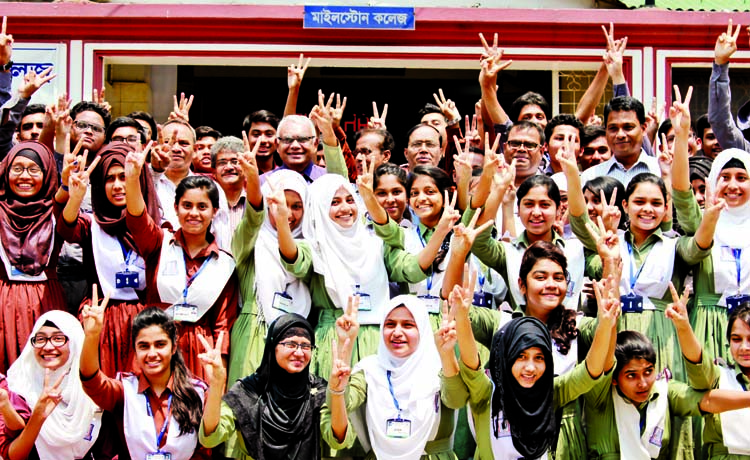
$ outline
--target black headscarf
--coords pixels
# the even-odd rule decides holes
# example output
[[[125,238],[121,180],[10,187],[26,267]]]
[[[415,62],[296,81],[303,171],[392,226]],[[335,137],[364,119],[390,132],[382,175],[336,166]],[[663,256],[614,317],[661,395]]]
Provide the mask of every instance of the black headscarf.
[[[246,447],[251,457],[256,460],[289,458],[320,459],[320,409],[326,398],[326,380],[309,374],[309,364],[302,372],[290,374],[279,366],[275,358],[275,348],[278,343],[289,336],[288,332],[308,337],[314,346],[314,330],[302,316],[295,314],[285,314],[272,323],[269,327],[261,365],[255,373],[235,383],[223,399],[234,412],[237,427],[242,435]]]
[[[553,360],[551,352],[551,337],[545,325],[538,319],[531,317],[521,317],[508,323],[493,336],[490,360],[491,377],[494,384],[491,413],[493,421],[492,426],[497,427],[496,419],[501,410],[505,420],[510,426],[513,444],[525,460],[539,459],[550,447],[557,431],[553,406]],[[532,347],[539,347],[544,355],[546,366],[545,372],[532,388],[523,388],[512,375],[512,367],[518,356],[525,350]]]

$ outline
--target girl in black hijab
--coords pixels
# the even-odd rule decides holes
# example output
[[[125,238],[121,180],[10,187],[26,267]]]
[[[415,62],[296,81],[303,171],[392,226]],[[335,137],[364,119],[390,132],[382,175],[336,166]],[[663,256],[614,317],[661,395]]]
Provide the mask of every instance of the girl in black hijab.
[[[309,373],[309,365],[315,342],[313,329],[303,317],[295,314],[285,314],[272,323],[269,328],[261,365],[255,373],[236,382],[222,399],[219,411],[216,403],[208,399],[200,431],[200,442],[207,447],[213,447],[225,441],[235,444],[243,455],[248,455],[255,460],[289,458],[319,459],[321,455],[320,434],[320,410],[326,399],[326,381]],[[212,372],[211,386],[223,386],[226,382],[226,370],[220,369],[224,372]]]

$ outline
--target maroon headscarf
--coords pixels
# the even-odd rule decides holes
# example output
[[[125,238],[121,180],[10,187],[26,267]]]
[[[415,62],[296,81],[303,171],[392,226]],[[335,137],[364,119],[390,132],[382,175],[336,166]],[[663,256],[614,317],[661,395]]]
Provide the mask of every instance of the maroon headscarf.
[[[40,274],[48,265],[54,229],[53,218],[53,199],[58,187],[58,174],[53,152],[45,145],[36,141],[25,141],[14,146],[0,164],[0,238],[11,265],[23,273],[35,276]],[[39,192],[33,197],[26,199],[19,198],[10,188],[9,179],[10,168],[14,160],[19,154],[23,156],[38,157],[43,174],[42,186]]]
[[[137,252],[133,238],[126,225],[126,207],[118,207],[112,204],[106,197],[105,188],[106,176],[110,168],[114,165],[125,167],[125,159],[128,153],[134,150],[131,146],[123,142],[113,142],[106,145],[99,151],[100,161],[90,176],[92,206],[95,220],[105,232],[113,236],[121,238],[124,244],[130,249]],[[140,177],[141,189],[146,206],[146,210],[157,225],[161,220],[159,204],[152,178],[147,168],[143,167]]]

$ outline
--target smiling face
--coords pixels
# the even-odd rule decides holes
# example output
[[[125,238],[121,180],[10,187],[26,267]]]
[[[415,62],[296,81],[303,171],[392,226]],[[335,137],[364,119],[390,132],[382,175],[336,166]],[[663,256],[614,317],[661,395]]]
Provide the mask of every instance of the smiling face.
[[[534,129],[518,128],[511,128],[505,147],[504,153],[506,161],[509,165],[514,158],[516,161],[516,184],[520,184],[525,179],[537,173],[542,159],[542,147],[540,140],[539,132]]]
[[[650,182],[642,182],[637,185],[627,201],[623,201],[623,205],[624,211],[628,214],[631,230],[646,232],[650,232],[656,230],[661,223],[666,212],[666,201],[659,186]]]
[[[176,140],[172,146],[171,153],[171,161],[166,169],[184,174],[187,174],[194,155],[194,144],[193,133],[189,127],[178,123],[174,123],[167,126],[163,129],[163,134],[165,141],[169,141],[175,134]]]
[[[312,350],[304,351],[300,346],[293,350],[287,348],[283,345],[277,344],[275,348],[275,357],[278,365],[288,373],[298,373],[304,370],[308,365],[311,359]],[[312,344],[306,337],[295,336],[284,338],[283,342],[294,342],[300,344]]]
[[[304,171],[310,163],[315,161],[317,152],[317,140],[315,130],[310,124],[296,121],[289,121],[284,123],[278,133],[278,138],[279,142],[277,150],[283,162],[288,168],[298,172]]]
[[[216,138],[207,136],[197,140],[194,147],[195,152],[192,161],[194,172],[211,173],[213,172],[211,165],[211,147],[216,143]]]
[[[409,169],[413,169],[416,165],[428,165],[437,167],[442,157],[442,152],[440,139],[440,135],[436,129],[428,126],[416,128],[410,135],[407,148],[405,150],[405,156],[409,165]]]
[[[608,145],[617,159],[621,161],[636,158],[640,155],[643,141],[643,133],[645,129],[645,125],[640,124],[637,115],[635,111],[613,111],[608,114],[606,128]]]
[[[691,180],[691,188],[696,199],[701,209],[704,209],[705,205],[706,191],[706,185],[704,179],[697,178]]]
[[[224,149],[217,153],[215,161],[216,166],[215,171],[216,182],[224,189],[231,189],[242,186],[245,180],[243,172],[240,165],[238,153]]]
[[[511,373],[522,388],[532,388],[537,381],[542,377],[546,369],[546,364],[544,355],[540,347],[531,347],[521,352],[521,353],[515,360],[511,369]]]
[[[737,363],[743,370],[743,372],[748,372],[750,369],[750,326],[740,318],[737,318],[732,325],[729,339],[730,345],[730,352],[735,363]]]
[[[715,134],[711,128],[705,128],[702,138],[702,150],[705,156],[713,159],[723,150],[717,139]]]
[[[601,136],[591,141],[587,146],[582,148],[578,161],[582,171],[587,169],[592,166],[599,164],[610,159],[612,154],[612,153],[608,144],[606,136]]]
[[[543,130],[546,126],[548,121],[546,116],[544,112],[540,106],[535,104],[528,104],[521,109],[517,122],[518,121],[527,121],[534,122],[541,126]]]
[[[750,177],[745,169],[739,168],[726,168],[721,171],[717,184],[717,197],[725,199],[728,207],[737,207],[745,204],[750,198]]]
[[[286,203],[289,210],[289,216],[288,220],[291,231],[300,226],[304,213],[304,205],[300,196],[296,191],[290,190],[285,190]],[[274,229],[277,229],[274,214],[269,213],[269,220]]]
[[[330,204],[329,215],[333,222],[345,229],[351,228],[355,223],[358,216],[358,209],[352,194],[342,185],[336,192]]]
[[[159,325],[151,325],[140,330],[135,341],[135,352],[136,362],[145,376],[149,379],[161,377],[171,372],[171,361],[172,357],[176,351],[175,345],[172,341],[167,333]]]
[[[196,235],[205,234],[217,210],[213,206],[206,191],[200,188],[187,189],[184,194],[175,206],[175,210],[182,230],[185,234]]]
[[[44,174],[38,164],[28,158],[16,155],[8,171],[8,178],[11,191],[18,197],[22,199],[27,199],[32,198],[40,192],[44,181]]]
[[[266,122],[253,122],[250,128],[248,138],[251,150],[252,150],[257,142],[260,142],[260,146],[256,156],[266,158],[272,155],[276,152],[278,144],[277,131],[272,125]]]
[[[552,238],[552,227],[554,223],[557,212],[557,207],[555,203],[549,196],[546,188],[542,186],[536,186],[531,188],[527,194],[522,198],[519,204],[519,216],[527,232],[535,237],[550,241]]]
[[[654,364],[642,358],[636,358],[630,360],[622,369],[615,379],[613,379],[612,384],[618,387],[621,393],[636,404],[640,404],[648,400],[653,386],[657,377]]]
[[[442,214],[443,204],[444,198],[434,181],[430,176],[422,175],[417,175],[412,184],[410,191],[409,204],[424,225],[432,228],[436,226],[439,221]]]
[[[601,215],[603,211],[603,207],[600,195],[594,194],[587,188],[584,192],[584,198],[586,202],[588,215],[592,222],[597,222],[597,217]]]
[[[110,203],[118,207],[122,207],[126,206],[125,187],[125,172],[123,166],[115,163],[108,170],[104,179],[105,194]]]
[[[37,363],[43,368],[53,371],[61,367],[66,364],[70,357],[70,342],[66,341],[64,345],[57,347],[53,344],[51,340],[47,340],[43,347],[39,348],[33,347]],[[65,337],[64,333],[59,328],[48,326],[42,326],[33,338],[40,341],[45,339]]]
[[[391,219],[399,223],[403,217],[403,214],[406,208],[406,190],[397,177],[391,174],[385,174],[379,178],[377,186],[374,191],[377,201],[386,211]]]
[[[565,297],[567,289],[567,284],[566,275],[561,266],[557,263],[550,259],[538,259],[524,281],[519,279],[519,287],[526,300],[526,311],[529,316],[546,319],[551,311],[558,307],[563,301]]]
[[[412,355],[417,349],[419,345],[420,336],[416,321],[411,313],[406,307],[400,306],[392,310],[388,315],[383,323],[382,332],[385,345],[389,352],[396,358],[405,358]]]

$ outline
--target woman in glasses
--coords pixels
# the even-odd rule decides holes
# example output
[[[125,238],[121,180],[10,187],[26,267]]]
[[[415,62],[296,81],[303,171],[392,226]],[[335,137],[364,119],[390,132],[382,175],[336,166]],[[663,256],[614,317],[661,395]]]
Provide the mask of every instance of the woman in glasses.
[[[60,311],[51,311],[42,315],[35,323],[28,342],[20,356],[8,370],[7,382],[13,407],[26,424],[20,429],[14,429],[0,417],[0,457],[8,460],[25,459],[40,459],[69,460],[85,458],[113,458],[105,453],[105,435],[98,441],[101,425],[101,412],[93,401],[83,391],[79,374],[79,364],[84,338],[83,329],[77,319],[68,313]]]

